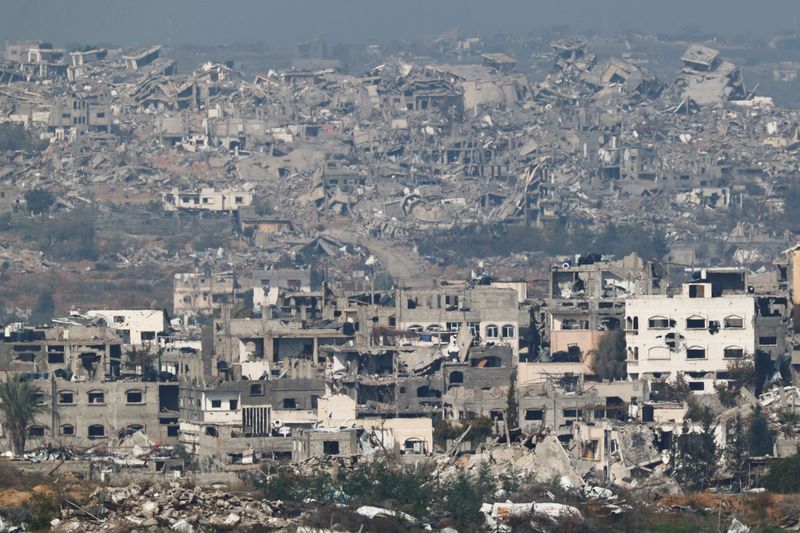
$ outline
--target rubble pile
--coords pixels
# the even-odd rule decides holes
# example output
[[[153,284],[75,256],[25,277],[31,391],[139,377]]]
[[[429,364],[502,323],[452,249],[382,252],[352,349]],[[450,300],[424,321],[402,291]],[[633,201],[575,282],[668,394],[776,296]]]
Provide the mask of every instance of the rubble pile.
[[[147,487],[134,484],[123,487],[106,487],[95,490],[88,499],[93,503],[83,506],[69,502],[62,507],[62,518],[54,520],[53,531],[64,533],[82,531],[105,531],[119,529],[134,530],[138,528],[152,530],[160,528],[179,532],[237,530],[255,527],[278,530],[292,526],[292,522],[279,516],[286,510],[280,502],[270,502],[219,491],[204,490],[198,487],[185,489],[178,482]]]

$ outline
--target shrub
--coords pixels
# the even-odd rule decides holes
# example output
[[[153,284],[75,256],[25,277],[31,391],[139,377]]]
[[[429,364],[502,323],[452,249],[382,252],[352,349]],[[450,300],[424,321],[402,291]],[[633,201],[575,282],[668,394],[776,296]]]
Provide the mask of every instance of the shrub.
[[[32,214],[41,214],[47,211],[55,202],[55,197],[51,192],[41,189],[31,189],[33,190],[26,191],[24,195],[28,212]]]

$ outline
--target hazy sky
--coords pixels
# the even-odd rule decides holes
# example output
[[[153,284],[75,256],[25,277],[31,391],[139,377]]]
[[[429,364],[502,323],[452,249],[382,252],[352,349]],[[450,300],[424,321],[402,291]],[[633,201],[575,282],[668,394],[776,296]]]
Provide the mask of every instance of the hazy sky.
[[[582,30],[593,26],[602,31],[605,22],[610,33],[625,28],[639,28],[653,32],[675,32],[692,23],[706,31],[735,35],[747,34],[763,37],[793,28],[800,13],[800,0],[443,0],[53,0],[0,0],[0,40],[43,39],[58,44],[104,42],[125,45],[134,43],[155,42],[174,45],[188,43],[211,44],[261,41],[274,46],[292,45],[315,36],[325,36],[332,42],[384,42],[396,39],[414,39],[455,28],[487,35],[501,32],[522,33],[557,24],[568,24],[575,30]]]

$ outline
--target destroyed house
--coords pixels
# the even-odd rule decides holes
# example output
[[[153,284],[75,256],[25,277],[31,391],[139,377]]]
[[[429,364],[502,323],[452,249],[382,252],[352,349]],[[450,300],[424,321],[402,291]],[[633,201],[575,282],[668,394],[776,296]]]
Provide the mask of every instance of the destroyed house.
[[[517,63],[517,60],[510,56],[502,53],[487,53],[482,55],[481,54],[482,65],[490,68],[498,72],[507,73],[514,71]]]
[[[382,84],[377,88],[382,108],[400,113],[412,111],[420,111],[437,110],[441,112],[446,112],[452,108],[456,109],[459,114],[462,106],[460,95],[449,82],[443,80],[419,78],[413,78],[405,81],[402,85],[386,87]]]
[[[249,235],[258,238],[258,235],[273,235],[278,233],[295,232],[295,227],[291,220],[287,218],[283,218],[275,216],[259,215],[254,207],[250,206],[240,208],[237,212],[237,217],[240,232],[244,235]]]
[[[46,49],[48,46],[53,47],[50,44],[39,41],[33,41],[15,42],[5,41],[4,56],[5,60],[19,63],[23,63],[27,61],[29,50],[42,49]]]
[[[324,344],[335,345],[346,344],[354,338],[355,332],[354,325],[349,323],[317,322],[307,323],[300,321],[257,319],[228,319],[224,318],[214,320],[211,333],[213,337],[204,341],[203,351],[206,355],[213,354],[216,366],[210,371],[215,375],[223,375],[233,371],[238,367],[240,372],[245,373],[249,364],[260,369],[258,376],[266,369],[277,375],[283,371],[281,365],[294,365],[304,363],[318,365],[320,360],[320,346]]]
[[[401,288],[397,290],[395,316],[389,318],[391,327],[412,333],[422,342],[448,343],[450,337],[464,327],[480,344],[504,344],[512,347],[514,354],[518,356],[521,346],[520,328],[526,329],[529,325],[529,314],[518,302],[518,292],[513,288],[460,284],[441,283],[436,289]]]
[[[141,346],[147,344],[156,344],[158,336],[166,333],[169,329],[169,322],[167,312],[161,309],[136,309],[120,310],[91,310],[86,313],[88,317],[100,320],[109,329],[122,336],[124,343],[136,346]]]
[[[95,49],[91,49],[79,51],[74,51],[69,53],[72,66],[79,66],[87,63],[99,61],[106,59],[108,51],[103,48],[99,48]]]
[[[86,321],[85,326],[77,323],[41,327],[7,328],[0,342],[0,370],[11,374],[32,375],[39,373],[48,373],[60,376],[67,380],[74,378],[80,380],[102,380],[120,376],[123,363],[123,339],[103,324]]]
[[[684,53],[681,57],[684,67],[699,71],[711,71],[716,67],[719,61],[719,51],[712,48],[697,44],[692,44]]]
[[[52,104],[48,126],[51,132],[57,129],[74,129],[80,131],[110,131],[113,121],[110,106],[99,102],[95,99],[85,98],[72,95],[62,98],[56,98]]]
[[[309,292],[311,289],[311,271],[306,269],[275,268],[264,270],[254,270],[252,274],[252,287],[260,287],[265,290],[272,288],[284,289],[290,291]]]
[[[293,459],[291,437],[301,429],[310,429],[316,424],[317,418],[316,412],[318,399],[324,394],[324,382],[320,379],[282,379],[226,381],[214,386],[202,387],[187,384],[181,388],[181,441],[193,454],[202,458],[215,457],[226,463],[252,462],[254,458],[273,459]]]
[[[589,368],[587,356],[596,349],[603,334],[608,331],[622,329],[625,309],[624,299],[632,295],[662,293],[666,287],[663,268],[660,264],[643,260],[634,253],[620,260],[608,260],[597,254],[588,254],[564,261],[562,265],[553,266],[550,272],[550,293],[545,306],[548,336],[545,343],[549,348],[549,361],[556,363],[584,363],[585,370]]]
[[[36,415],[34,423],[29,429],[28,448],[34,448],[49,445],[87,448],[105,442],[110,451],[114,451],[122,445],[125,438],[136,432],[141,432],[154,442],[170,445],[177,442],[179,425],[178,420],[178,385],[129,380],[86,382],[72,381],[61,378],[50,379],[43,376],[31,382],[43,392],[39,401],[43,411]]]
[[[481,416],[504,420],[508,404],[508,391],[511,384],[514,367],[513,352],[506,346],[471,347],[464,361],[449,359],[442,364],[442,371],[444,375],[446,392],[443,397],[443,407],[449,418],[467,420]]]
[[[161,45],[155,45],[157,46],[145,47],[134,50],[123,55],[122,58],[124,60],[126,68],[133,71],[138,70],[152,63],[160,57]]]
[[[231,272],[212,273],[195,273],[176,273],[174,277],[173,300],[173,311],[175,315],[188,314],[206,314],[211,315],[219,313],[224,305],[233,305],[244,300],[244,292],[237,281],[235,273]]]
[[[579,422],[591,424],[603,421],[614,421],[625,422],[637,412],[637,406],[643,405],[649,391],[645,383],[621,381],[607,382],[584,382],[576,376],[551,376],[543,381],[519,385],[519,423],[523,431],[531,432],[551,427],[562,439],[571,436],[573,425]]]
[[[161,194],[165,209],[170,211],[185,210],[219,212],[232,212],[252,204],[254,196],[251,191],[243,190],[217,190],[212,187],[204,187],[197,191],[181,191],[176,188],[169,192]]]

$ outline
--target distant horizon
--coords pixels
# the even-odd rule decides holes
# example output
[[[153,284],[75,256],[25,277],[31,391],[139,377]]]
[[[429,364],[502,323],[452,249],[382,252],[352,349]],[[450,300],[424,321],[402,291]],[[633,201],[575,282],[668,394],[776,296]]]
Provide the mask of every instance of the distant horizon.
[[[281,0],[271,1],[243,0],[231,5],[221,5],[204,0],[172,0],[162,3],[155,0],[122,1],[118,0],[84,0],[78,3],[55,0],[7,0],[0,10],[0,41],[40,40],[51,42],[60,47],[75,43],[88,44],[105,43],[123,47],[147,43],[158,43],[168,46],[239,44],[263,43],[272,48],[289,47],[320,36],[332,43],[362,44],[421,39],[455,29],[484,37],[501,33],[523,34],[557,26],[569,26],[572,33],[594,32],[613,36],[625,31],[637,30],[647,33],[675,34],[694,27],[704,34],[715,34],[727,37],[744,36],[762,39],[797,30],[800,3],[795,0],[769,0],[760,4],[740,0],[674,1],[667,4],[644,0],[610,0],[601,4],[591,0],[565,0],[558,3],[533,0],[408,0],[401,2],[358,0]]]

